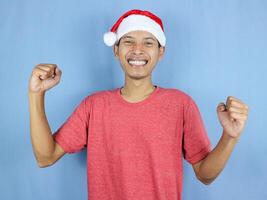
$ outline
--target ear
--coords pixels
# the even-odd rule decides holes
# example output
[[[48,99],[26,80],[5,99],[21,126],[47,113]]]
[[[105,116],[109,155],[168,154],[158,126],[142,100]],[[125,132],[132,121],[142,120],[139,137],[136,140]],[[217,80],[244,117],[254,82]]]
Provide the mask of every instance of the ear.
[[[119,48],[117,44],[116,43],[113,47],[114,56],[118,59],[119,59],[119,55],[118,54]]]
[[[161,60],[163,58],[165,51],[165,47],[161,46],[159,49],[159,59],[157,60]]]

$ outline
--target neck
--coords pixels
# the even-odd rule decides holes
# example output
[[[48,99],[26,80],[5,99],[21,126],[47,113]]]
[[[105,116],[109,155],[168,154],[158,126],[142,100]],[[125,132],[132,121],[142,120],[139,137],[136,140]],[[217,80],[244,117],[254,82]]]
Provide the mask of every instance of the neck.
[[[153,92],[155,88],[151,80],[151,76],[147,77],[149,78],[141,79],[132,79],[126,76],[125,77],[125,83],[122,89],[121,90],[121,94],[126,97],[133,98],[138,99],[136,98],[141,98],[145,97],[149,95]]]

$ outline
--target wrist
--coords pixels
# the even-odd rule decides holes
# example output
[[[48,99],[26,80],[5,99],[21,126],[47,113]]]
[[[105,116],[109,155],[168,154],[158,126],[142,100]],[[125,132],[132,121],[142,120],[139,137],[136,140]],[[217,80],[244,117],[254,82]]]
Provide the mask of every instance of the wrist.
[[[28,91],[28,96],[29,102],[31,105],[42,106],[43,106],[45,97],[45,92],[36,92]]]
[[[45,95],[45,91],[35,92],[34,92],[30,90],[28,90],[28,95],[31,96],[36,96],[36,97],[40,96],[44,96]]]
[[[224,130],[223,131],[222,137],[226,140],[226,141],[235,143],[239,141],[240,135],[239,133],[239,136],[235,137],[234,137],[229,134]]]

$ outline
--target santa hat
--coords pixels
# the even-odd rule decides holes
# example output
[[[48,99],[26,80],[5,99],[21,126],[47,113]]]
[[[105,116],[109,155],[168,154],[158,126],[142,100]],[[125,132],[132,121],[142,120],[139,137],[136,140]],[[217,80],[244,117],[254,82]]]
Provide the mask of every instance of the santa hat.
[[[141,30],[150,32],[152,34],[156,37],[159,42],[161,46],[165,46],[166,42],[166,38],[164,32],[163,24],[160,18],[148,11],[136,10],[130,10],[121,16],[113,26],[110,30],[110,31],[105,33],[103,39],[104,39],[104,43],[108,46],[112,46],[125,34],[131,31]]]

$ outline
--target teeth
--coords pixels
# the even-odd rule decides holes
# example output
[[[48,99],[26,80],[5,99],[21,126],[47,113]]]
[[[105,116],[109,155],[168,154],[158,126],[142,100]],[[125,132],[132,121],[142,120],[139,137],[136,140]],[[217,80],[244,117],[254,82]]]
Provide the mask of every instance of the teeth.
[[[146,61],[130,60],[129,63],[129,64],[133,65],[142,66],[140,65],[145,65],[146,63]]]

